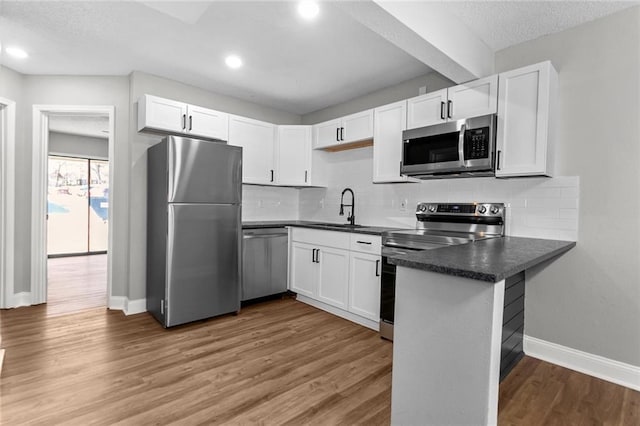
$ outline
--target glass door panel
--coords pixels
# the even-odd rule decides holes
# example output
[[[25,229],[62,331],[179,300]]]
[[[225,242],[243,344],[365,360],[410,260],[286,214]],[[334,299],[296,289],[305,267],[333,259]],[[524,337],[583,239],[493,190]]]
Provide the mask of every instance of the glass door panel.
[[[108,187],[109,167],[107,161],[57,156],[49,156],[48,160],[47,235],[48,255],[58,255],[85,254],[95,252],[103,252],[107,250],[108,232],[107,214],[108,210]]]

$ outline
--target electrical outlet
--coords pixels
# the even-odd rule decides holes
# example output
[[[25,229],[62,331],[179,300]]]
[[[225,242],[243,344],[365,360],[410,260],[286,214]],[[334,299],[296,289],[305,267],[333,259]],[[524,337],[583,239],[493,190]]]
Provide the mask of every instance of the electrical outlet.
[[[258,200],[258,208],[263,208],[263,200],[259,199],[261,200]]]
[[[408,199],[404,198],[405,199],[401,199],[400,204],[400,211],[407,211],[408,203]]]
[[[324,207],[324,200],[325,202],[324,198],[322,198],[319,203],[321,209],[325,208]]]

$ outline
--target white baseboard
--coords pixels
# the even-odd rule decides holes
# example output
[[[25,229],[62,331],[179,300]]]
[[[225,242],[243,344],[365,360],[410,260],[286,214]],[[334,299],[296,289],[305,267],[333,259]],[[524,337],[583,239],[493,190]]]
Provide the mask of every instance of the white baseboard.
[[[116,310],[120,310],[124,311],[125,309],[126,302],[127,298],[122,296],[112,296],[110,297],[109,298],[108,305],[108,309]]]
[[[125,315],[131,315],[146,312],[146,299],[142,299],[130,300],[126,297],[122,296],[111,296],[109,299],[109,309],[118,310],[122,310]]]
[[[32,304],[32,296],[30,292],[21,292],[13,295],[13,298],[11,302],[11,307],[16,308],[20,307],[31,306]]]
[[[525,335],[524,338],[524,351],[526,355],[536,358],[598,378],[623,386],[640,391],[640,367],[631,365],[567,347]]]
[[[124,310],[125,315],[131,315],[146,312],[146,299],[138,299],[132,300],[126,299]]]

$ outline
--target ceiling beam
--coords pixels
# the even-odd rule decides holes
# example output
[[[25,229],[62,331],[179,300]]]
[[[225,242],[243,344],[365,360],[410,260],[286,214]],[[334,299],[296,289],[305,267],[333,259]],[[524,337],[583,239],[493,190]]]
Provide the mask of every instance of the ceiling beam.
[[[342,1],[334,3],[362,24],[444,76],[457,83],[464,82],[493,74],[494,70],[494,51],[457,18],[443,9],[436,2],[384,1],[374,0],[372,1]]]

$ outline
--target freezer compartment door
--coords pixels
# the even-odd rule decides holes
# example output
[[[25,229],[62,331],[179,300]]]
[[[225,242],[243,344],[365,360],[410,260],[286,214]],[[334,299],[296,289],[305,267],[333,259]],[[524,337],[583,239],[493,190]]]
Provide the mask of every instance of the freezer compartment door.
[[[242,189],[242,149],[219,142],[204,141],[173,136],[168,138],[168,203],[209,203],[226,204],[241,203]]]
[[[241,261],[241,212],[239,206],[207,204],[200,205],[180,204],[171,204],[168,208],[168,243],[166,327],[167,327],[238,311],[240,306]]]

